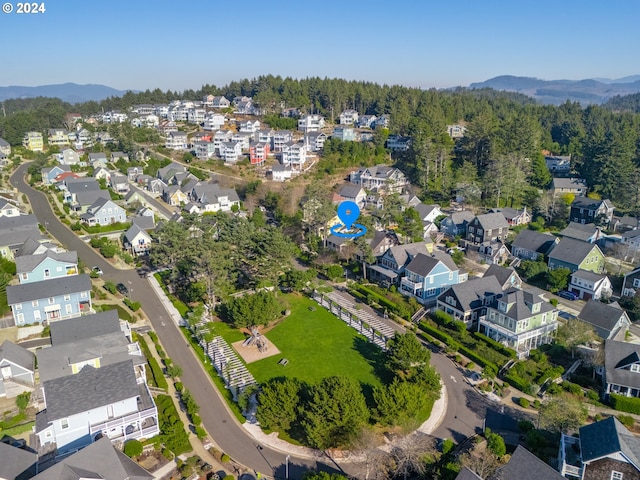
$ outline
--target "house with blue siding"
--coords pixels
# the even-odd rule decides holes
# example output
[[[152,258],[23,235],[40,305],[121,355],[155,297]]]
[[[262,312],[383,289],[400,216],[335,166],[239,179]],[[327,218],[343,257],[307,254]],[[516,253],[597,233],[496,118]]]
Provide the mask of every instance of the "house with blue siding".
[[[10,285],[6,287],[7,301],[12,310],[14,321],[17,326],[48,322],[52,322],[63,319],[79,316],[84,313],[90,313],[92,308],[90,294],[92,285],[88,274],[66,276],[52,279],[17,285]]]
[[[35,355],[30,351],[7,340],[0,345],[0,397],[5,397],[10,398],[19,394],[26,390],[31,390],[35,384]]]
[[[103,226],[112,224],[118,222],[126,222],[126,211],[121,207],[111,200],[106,198],[100,198],[87,209],[87,211],[80,216],[81,220],[91,226],[98,225]]]
[[[16,266],[16,273],[21,284],[30,283],[78,274],[78,261],[77,252],[57,252],[47,249],[44,253],[32,255],[17,256],[15,260]]]
[[[466,236],[467,226],[475,217],[472,211],[464,210],[463,211],[455,212],[445,218],[441,222],[440,231],[449,237],[454,238],[458,236]]]
[[[429,256],[433,250],[433,243],[426,241],[394,246],[386,250],[383,255],[379,257],[375,265],[370,266],[369,271],[369,276],[370,280],[380,283],[385,286],[394,285],[399,285],[401,277],[403,276],[405,268],[415,256],[421,253]]]
[[[71,172],[71,169],[69,165],[56,165],[51,167],[46,167],[41,170],[42,181],[44,185],[49,185],[53,184],[55,179],[57,176],[66,172]]]
[[[418,253],[405,268],[405,274],[400,283],[400,292],[408,296],[414,296],[421,303],[427,305],[435,305],[438,295],[452,285],[457,284],[467,279],[461,279],[459,269],[448,254],[435,250],[429,256],[422,253]]]

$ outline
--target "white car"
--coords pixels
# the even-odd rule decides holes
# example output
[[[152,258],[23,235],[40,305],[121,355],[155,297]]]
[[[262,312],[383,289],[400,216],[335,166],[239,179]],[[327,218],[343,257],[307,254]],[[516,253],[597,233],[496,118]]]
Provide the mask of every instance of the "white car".
[[[103,274],[103,273],[102,269],[98,266],[94,266],[93,268],[92,266],[92,272],[96,273],[97,275],[102,276]]]

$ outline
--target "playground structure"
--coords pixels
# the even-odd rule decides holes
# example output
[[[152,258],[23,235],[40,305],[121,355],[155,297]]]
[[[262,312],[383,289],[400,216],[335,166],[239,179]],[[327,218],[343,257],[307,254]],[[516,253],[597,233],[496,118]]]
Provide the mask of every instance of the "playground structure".
[[[251,332],[251,336],[248,337],[242,344],[243,347],[250,347],[255,345],[260,353],[264,353],[268,351],[268,340],[263,336],[259,333],[257,327],[252,327]]]

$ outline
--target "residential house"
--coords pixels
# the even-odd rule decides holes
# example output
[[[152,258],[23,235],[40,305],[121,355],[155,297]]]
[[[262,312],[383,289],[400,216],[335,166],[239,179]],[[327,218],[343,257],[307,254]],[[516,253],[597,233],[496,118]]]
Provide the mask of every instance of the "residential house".
[[[585,224],[573,222],[569,222],[566,228],[558,234],[563,237],[568,237],[590,243],[595,243],[599,241],[602,235],[601,229],[593,223],[589,224]]]
[[[478,245],[478,253],[480,260],[490,265],[494,264],[501,265],[507,261],[511,254],[507,246],[500,241],[487,241]]]
[[[129,155],[123,152],[119,151],[115,152],[112,152],[110,156],[110,162],[115,163],[119,160],[124,160],[125,162],[129,162]]]
[[[403,276],[406,265],[419,253],[430,255],[433,250],[433,242],[423,241],[391,247],[380,257],[375,265],[370,266],[369,278],[374,281],[380,282],[384,285],[399,285],[401,277]]]
[[[82,178],[82,177],[73,172],[65,172],[56,176],[53,181],[53,184],[58,186],[62,183],[67,183],[65,182],[69,179],[77,179]]]
[[[120,194],[125,194],[129,191],[130,187],[129,185],[127,176],[116,173],[110,176],[109,180],[109,184],[112,189],[115,193]]]
[[[71,172],[71,169],[69,165],[53,165],[55,166],[42,168],[41,171],[42,181],[44,185],[51,185],[56,177],[57,176],[62,173]]]
[[[178,185],[173,185],[165,187],[162,193],[162,197],[165,202],[172,206],[178,206],[186,204],[188,201],[188,197],[187,193],[183,192]]]
[[[240,142],[225,142],[221,145],[220,154],[221,158],[227,163],[235,163],[241,159],[242,155],[242,146]]]
[[[166,185],[179,183],[176,179],[176,175],[188,172],[185,166],[176,162],[172,162],[166,166],[159,169],[157,173],[157,178],[161,179]]]
[[[404,188],[409,185],[409,181],[402,171],[396,168],[383,165],[378,165],[371,167],[363,168],[350,174],[349,178],[349,182],[359,185],[367,190],[376,190],[380,192],[393,193],[401,193]]]
[[[134,166],[132,167],[128,167],[127,170],[127,179],[130,181],[134,181],[136,180],[138,176],[143,175],[143,168],[140,166]]]
[[[125,442],[130,439],[151,438],[159,433],[159,427],[157,410],[152,397],[145,383],[138,383],[133,363],[130,359],[125,361],[96,368],[86,364],[77,374],[57,378],[42,382],[46,407],[36,415],[36,433],[40,445],[54,444],[58,454],[69,452],[86,446],[102,437],[106,437],[113,441]]]
[[[33,151],[44,151],[44,146],[43,135],[39,132],[34,132],[33,131],[25,133],[22,144],[26,149]]]
[[[153,480],[154,476],[128,457],[119,449],[111,444],[108,438],[102,438],[71,455],[61,458],[59,462],[36,475],[33,480],[60,480],[64,478],[69,480],[92,479],[117,480]],[[23,480],[18,478],[15,480]]]
[[[20,216],[22,213],[18,206],[17,206],[12,202],[3,197],[0,197],[0,217],[13,217]]]
[[[519,210],[507,207],[502,208],[496,208],[491,210],[491,213],[502,213],[510,226],[525,225],[530,223],[532,219],[531,213],[527,211],[525,206],[523,210]]]
[[[15,258],[22,256],[37,255],[43,254],[49,251],[51,252],[58,253],[65,252],[66,250],[59,246],[49,242],[43,241],[37,241],[29,236],[22,244],[15,253]]]
[[[73,251],[70,252],[66,251],[59,252],[47,249],[43,253],[24,255],[16,255],[15,259],[16,269],[16,274],[19,280],[20,284],[25,284],[30,283],[78,274],[78,257],[77,252]]]
[[[631,230],[623,233],[621,236],[620,244],[625,247],[626,247],[629,253],[634,253],[640,251],[640,228],[635,230]]]
[[[124,204],[127,205],[139,204],[144,205],[146,204],[147,200],[143,193],[139,189],[134,188],[129,191],[125,196],[124,200]]]
[[[127,219],[125,210],[110,199],[100,198],[93,204],[87,208],[86,212],[80,216],[81,221],[85,222],[90,226],[98,225],[103,226],[119,222],[125,222]]]
[[[637,267],[633,270],[625,274],[621,290],[622,296],[627,296],[631,297],[635,295],[638,288],[640,288],[640,267]]]
[[[625,332],[631,324],[631,322],[626,312],[615,302],[608,304],[603,303],[597,300],[589,300],[584,305],[577,318],[591,326],[595,331],[598,336],[606,340],[613,339],[620,332]]]
[[[356,123],[359,129],[360,128],[373,128],[376,122],[377,118],[375,115],[363,115],[358,117],[358,119]]]
[[[390,124],[390,115],[386,114],[382,114],[384,115],[379,116],[374,123],[373,128],[377,129],[379,128],[383,128],[388,129]]]
[[[267,144],[271,149],[273,142],[273,137],[276,131],[272,129],[262,129],[257,131],[254,135],[254,141]]]
[[[364,208],[365,202],[367,196],[365,191],[360,186],[349,184],[345,184],[347,185],[343,185],[338,193],[338,203],[345,201],[351,201],[357,204],[361,209]]]
[[[289,144],[293,142],[293,133],[288,130],[277,130],[273,135],[273,152],[282,152],[284,146]]]
[[[62,129],[48,129],[48,146],[64,146],[69,145],[69,139],[66,130]]]
[[[612,416],[606,419],[580,427],[578,438],[562,433],[561,438],[558,459],[558,471],[567,478],[577,478],[581,480],[624,480],[640,478],[640,439],[627,430],[616,417]]]
[[[297,143],[291,143],[283,145],[281,153],[281,161],[282,165],[289,166],[294,170],[301,171],[307,160],[308,151],[303,142],[299,142]]]
[[[144,208],[139,209],[136,215],[130,218],[132,223],[132,225],[136,225],[141,228],[147,231],[155,229],[155,215],[153,209],[146,207],[142,207]]]
[[[187,122],[190,123],[200,125],[203,123],[206,117],[206,109],[202,108],[195,107],[187,109]]]
[[[512,255],[523,260],[536,260],[540,257],[548,256],[550,253],[560,241],[559,238],[548,233],[543,233],[531,230],[525,229],[518,233],[511,246]]]
[[[316,114],[312,115],[307,115],[303,117],[298,120],[298,130],[304,133],[319,132],[325,127],[325,119],[321,115]]]
[[[313,152],[317,152],[323,150],[324,144],[327,138],[326,134],[322,132],[312,132],[305,134],[303,140],[305,145],[309,151]]]
[[[333,128],[332,138],[342,141],[356,141],[356,131],[354,127],[337,126]]]
[[[234,206],[239,207],[240,203],[237,193],[234,189],[223,188],[216,182],[212,181],[207,183],[200,182],[191,189],[188,193],[188,199],[192,202],[196,204],[201,212],[231,211]]]
[[[251,142],[249,149],[249,157],[251,165],[262,165],[266,160],[270,152],[270,143],[255,142]]]
[[[640,228],[640,223],[638,218],[632,216],[626,215],[619,217],[614,215],[612,222],[610,226],[614,231],[626,232],[632,230],[636,230]]]
[[[235,107],[234,112],[243,115],[253,115],[257,113],[256,109],[251,98],[245,97],[241,97],[240,96],[241,100],[237,102],[234,101]]]
[[[57,156],[58,162],[62,165],[77,165],[81,164],[80,155],[74,150],[70,148],[64,148]]]
[[[249,120],[245,120],[247,121],[242,121],[239,123],[239,127],[238,131],[240,132],[253,134],[260,130],[261,125],[259,120],[254,120],[256,121]]]
[[[418,212],[421,221],[426,222],[435,222],[437,218],[444,215],[438,204],[426,205],[422,203],[419,203],[412,207]]]
[[[603,392],[606,397],[612,393],[629,397],[640,398],[640,345],[625,341],[605,340],[605,359],[603,373]]]
[[[447,125],[446,129],[447,133],[450,137],[451,138],[455,140],[458,139],[463,138],[466,131],[467,130],[465,126],[457,124],[453,124],[451,125]]]
[[[366,240],[369,245],[372,253],[375,257],[379,257],[392,247],[399,245],[399,241],[397,237],[394,232],[386,231],[379,231],[375,230],[373,238]]]
[[[195,141],[194,146],[195,154],[198,159],[205,161],[215,156],[216,152],[215,144],[211,141]]]
[[[96,168],[101,167],[106,168],[107,164],[107,158],[105,153],[103,152],[99,152],[95,153],[90,153],[89,156],[89,164],[94,168]]]
[[[588,187],[585,180],[576,178],[568,178],[554,177],[552,180],[551,187],[554,197],[558,197],[570,194],[578,196],[586,196],[588,191]]]
[[[477,244],[494,241],[505,241],[509,232],[509,225],[506,219],[502,213],[489,213],[476,216],[467,226],[466,239],[471,242]]]
[[[418,253],[413,258],[406,266],[404,270],[404,275],[400,283],[400,292],[405,295],[417,298],[419,302],[427,306],[431,306],[436,304],[437,296],[451,285],[455,285],[461,281],[459,273],[459,269],[448,254],[435,250],[430,254]]]
[[[278,164],[273,166],[271,170],[272,180],[276,182],[283,182],[291,178],[292,178],[293,172],[292,167]]]
[[[247,132],[235,132],[231,138],[231,142],[239,143],[242,151],[248,151],[250,147],[250,144],[255,134]]]
[[[124,233],[123,240],[124,247],[134,255],[144,255],[148,254],[152,241],[151,237],[144,229],[133,223],[132,226]]]
[[[173,132],[177,132],[178,131],[177,124],[172,120],[164,120],[158,125],[157,130],[162,134],[166,136]]]
[[[9,143],[5,140],[2,138],[0,138],[0,154],[4,155],[5,157],[9,157],[11,154],[11,147]]]
[[[411,143],[411,138],[398,135],[389,135],[386,142],[386,148],[393,151],[408,151],[410,147]]]
[[[158,194],[162,196],[163,192],[168,186],[163,180],[159,178],[155,178],[144,175],[137,178],[139,182],[141,178],[146,177],[144,185],[147,191],[153,194]]]
[[[230,107],[230,101],[223,96],[214,96],[212,102],[211,107],[221,109]]]
[[[556,470],[522,446],[518,445],[507,463],[503,466],[499,467],[497,471],[488,478],[488,480],[543,480],[565,480],[565,478]]]
[[[330,234],[326,240],[326,246],[327,248],[336,252],[339,254],[344,254],[346,250],[349,246],[353,246],[353,241],[350,239],[342,237],[332,234]]]
[[[44,240],[39,228],[37,219],[34,214],[9,217],[0,216],[0,256],[10,261],[14,261],[14,255],[20,248],[26,240],[30,238],[36,241],[40,241]]]
[[[227,142],[231,142],[233,136],[233,132],[228,130],[219,130],[215,132],[212,142],[213,141],[215,147],[218,152],[218,156],[222,158],[222,147],[223,143]]]
[[[493,263],[484,273],[483,278],[493,276],[496,278],[502,287],[502,290],[507,290],[511,288],[522,288],[523,282],[513,267],[504,267]]]
[[[465,236],[466,234],[468,224],[476,217],[470,210],[464,210],[462,211],[452,213],[441,221],[440,231],[449,237],[454,238],[460,236]]]
[[[358,120],[358,112],[352,109],[348,109],[343,111],[340,115],[339,119],[341,125],[354,125]]]
[[[30,351],[6,339],[0,346],[0,397],[12,398],[26,390],[30,391],[35,387],[35,355]]]
[[[14,321],[17,326],[44,322],[48,323],[90,312],[91,308],[91,281],[88,275],[82,274],[55,278],[47,280],[24,284],[6,286],[7,301],[12,310]]]
[[[441,310],[450,315],[455,319],[464,322],[468,328],[476,324],[478,318],[485,316],[487,307],[492,301],[494,297],[503,291],[502,285],[498,280],[496,276],[492,275],[481,278],[475,278],[462,283],[455,284],[440,294],[437,299],[436,304],[438,310]]]
[[[607,275],[595,273],[590,271],[578,270],[572,273],[567,290],[577,294],[579,299],[584,300],[594,299],[595,300],[607,299],[613,294],[611,282]]]
[[[0,442],[0,478],[7,480],[27,480],[33,478],[36,474],[38,470],[38,457],[37,453],[12,445],[8,443]]]
[[[487,307],[486,315],[478,319],[478,331],[516,351],[519,358],[526,358],[531,350],[537,348],[541,345],[550,343],[558,326],[557,318],[558,310],[541,296],[533,291],[516,289],[511,289],[495,297]]]
[[[584,224],[593,223],[600,225],[609,225],[613,219],[614,205],[607,199],[593,199],[586,197],[575,197],[571,205],[570,214],[570,221]]]
[[[604,272],[605,260],[604,254],[597,245],[567,237],[563,237],[548,255],[548,265],[550,269],[561,268],[568,268],[572,273],[580,269],[600,273]]]
[[[205,131],[216,131],[222,128],[226,121],[224,115],[217,113],[210,112],[206,115],[204,121],[204,125],[203,127]]]
[[[97,167],[93,172],[93,178],[99,181],[99,180],[104,179],[108,184],[111,178],[111,172],[104,167]]]
[[[175,150],[187,150],[187,135],[185,132],[177,131],[172,131],[167,134],[165,145],[165,148]]]
[[[455,478],[455,480],[485,480],[467,467],[463,467]]]
[[[571,169],[571,156],[553,156],[545,156],[545,162],[548,169],[554,177],[559,176],[569,176]]]

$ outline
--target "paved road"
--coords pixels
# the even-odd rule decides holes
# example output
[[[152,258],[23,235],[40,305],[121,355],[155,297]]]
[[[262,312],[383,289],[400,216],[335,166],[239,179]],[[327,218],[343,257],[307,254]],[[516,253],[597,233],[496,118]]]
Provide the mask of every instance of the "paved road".
[[[50,234],[69,250],[75,250],[85,265],[98,265],[104,272],[103,279],[123,283],[133,290],[132,299],[141,303],[146,314],[164,346],[169,357],[185,371],[181,379],[200,406],[200,415],[205,427],[219,447],[237,461],[266,475],[274,474],[281,478],[285,477],[286,454],[264,447],[259,448],[254,439],[248,435],[230,412],[198,360],[192,353],[183,335],[169,318],[168,314],[145,278],[140,278],[135,270],[120,270],[115,268],[80,239],[55,216],[44,194],[30,187],[24,180],[28,164],[19,167],[11,178],[11,183],[29,198],[33,211],[41,225],[45,225]],[[306,468],[319,469],[332,471],[334,465],[322,464],[292,456],[289,460],[289,474],[291,478],[299,478]]]

